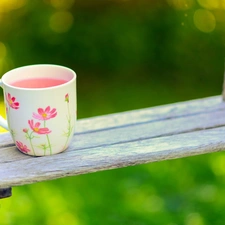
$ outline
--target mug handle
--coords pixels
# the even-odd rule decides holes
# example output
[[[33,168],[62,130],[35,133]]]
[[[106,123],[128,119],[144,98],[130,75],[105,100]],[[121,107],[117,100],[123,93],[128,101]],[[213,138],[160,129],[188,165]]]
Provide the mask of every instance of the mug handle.
[[[7,121],[0,115],[0,126],[7,130],[9,130]],[[0,80],[0,85],[3,89],[2,83],[3,85],[1,78]]]

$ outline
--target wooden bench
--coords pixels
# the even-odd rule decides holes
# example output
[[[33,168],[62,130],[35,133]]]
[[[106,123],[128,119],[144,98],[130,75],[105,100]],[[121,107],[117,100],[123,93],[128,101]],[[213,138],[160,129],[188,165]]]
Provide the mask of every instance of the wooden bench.
[[[11,187],[15,186],[82,174],[99,171],[158,161],[178,158],[220,151],[225,149],[225,104],[221,96],[216,96],[207,98],[172,104],[150,108],[119,113],[91,118],[78,120],[72,143],[68,150],[60,154],[43,157],[33,157],[22,154],[18,151],[13,143],[9,133],[0,134],[0,198],[11,196]]]

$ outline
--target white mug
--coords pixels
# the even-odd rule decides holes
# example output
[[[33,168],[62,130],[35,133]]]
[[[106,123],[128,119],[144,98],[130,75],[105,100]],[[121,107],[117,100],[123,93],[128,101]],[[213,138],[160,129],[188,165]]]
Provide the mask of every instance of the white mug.
[[[4,95],[4,100],[6,108],[7,121],[0,116],[0,126],[1,126],[10,131],[13,140],[18,149],[23,153],[34,156],[42,156],[56,154],[65,150],[71,142],[74,132],[77,114],[76,85],[76,73],[72,70],[63,66],[53,65],[34,65],[26,66],[14,69],[4,74],[0,81],[0,85],[3,89]]]

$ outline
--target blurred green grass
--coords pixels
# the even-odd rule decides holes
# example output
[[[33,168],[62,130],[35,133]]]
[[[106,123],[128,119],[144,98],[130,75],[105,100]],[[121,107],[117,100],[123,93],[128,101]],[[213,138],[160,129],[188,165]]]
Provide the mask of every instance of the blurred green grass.
[[[10,3],[6,1],[0,2],[0,70],[1,74],[15,67],[31,64],[44,63],[53,63],[67,66],[75,70],[78,76],[78,119],[148,107],[221,94],[224,66],[224,29],[223,31],[224,20],[219,13],[224,12],[224,8],[212,8],[204,6],[206,10],[213,12],[218,24],[212,32],[203,32],[196,27],[193,20],[196,10],[204,7],[197,1],[144,1],[107,1],[39,0],[12,0],[13,10],[5,6]],[[53,225],[97,225],[101,224],[160,225],[219,225],[224,223],[225,185],[224,152],[149,164],[71,177],[13,188],[13,197],[0,201],[0,225],[34,224]]]

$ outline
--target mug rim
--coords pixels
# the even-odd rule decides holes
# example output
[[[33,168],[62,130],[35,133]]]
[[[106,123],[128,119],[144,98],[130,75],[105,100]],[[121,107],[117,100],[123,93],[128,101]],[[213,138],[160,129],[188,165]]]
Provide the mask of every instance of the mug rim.
[[[1,80],[4,85],[13,89],[21,90],[38,91],[49,90],[58,88],[63,87],[70,84],[71,83],[75,81],[77,77],[76,72],[68,67],[60,65],[54,64],[31,64],[33,65],[28,65],[15,68],[11,70],[10,70],[4,74],[3,75],[1,79]],[[36,67],[36,68],[40,67],[45,68],[43,67],[50,68],[48,67],[56,68],[60,68],[71,73],[72,75],[72,79],[69,80],[62,84],[60,84],[55,86],[40,88],[33,88],[17,87],[12,85],[5,81],[6,78],[12,73],[23,69],[30,68],[32,67]]]

